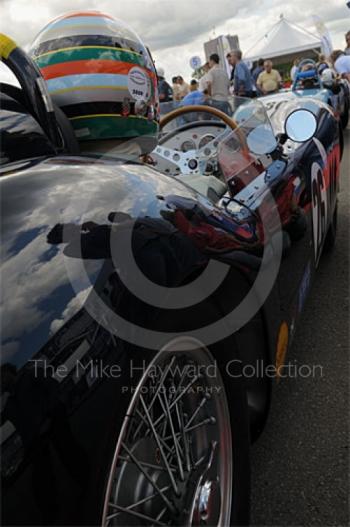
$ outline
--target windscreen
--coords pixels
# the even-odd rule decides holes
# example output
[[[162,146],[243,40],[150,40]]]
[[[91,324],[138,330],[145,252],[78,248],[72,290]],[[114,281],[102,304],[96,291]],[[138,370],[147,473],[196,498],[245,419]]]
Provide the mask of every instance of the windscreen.
[[[271,158],[270,154],[276,149],[277,143],[274,133],[265,109],[262,103],[256,100],[243,98],[234,97],[232,101],[233,111],[233,119],[237,126],[230,134],[223,139],[218,148],[218,159],[221,170],[226,181],[230,188],[231,192],[236,193],[243,188],[266,169],[271,162]]]

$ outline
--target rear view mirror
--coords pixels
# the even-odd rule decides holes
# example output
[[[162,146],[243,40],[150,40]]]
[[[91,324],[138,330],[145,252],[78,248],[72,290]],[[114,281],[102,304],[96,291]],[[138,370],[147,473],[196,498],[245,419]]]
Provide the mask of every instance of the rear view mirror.
[[[302,109],[297,109],[290,114],[287,118],[285,122],[285,131],[287,135],[292,141],[297,142],[305,142],[309,140],[313,137],[316,132],[317,128],[317,120],[314,114],[310,110]]]

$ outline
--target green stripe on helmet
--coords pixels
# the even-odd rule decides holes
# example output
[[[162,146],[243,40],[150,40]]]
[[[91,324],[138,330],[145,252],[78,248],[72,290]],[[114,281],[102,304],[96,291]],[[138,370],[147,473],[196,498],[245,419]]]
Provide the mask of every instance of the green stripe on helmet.
[[[148,136],[153,137],[157,135],[158,131],[158,123],[141,118],[127,118],[120,116],[88,116],[70,120],[75,131],[78,141],[105,139],[127,139],[143,136]]]
[[[67,48],[47,53],[35,58],[34,59],[39,68],[43,68],[48,66],[67,62],[83,60],[112,60],[144,66],[144,58],[138,54],[123,50],[106,47],[94,47],[86,46],[88,47]]]

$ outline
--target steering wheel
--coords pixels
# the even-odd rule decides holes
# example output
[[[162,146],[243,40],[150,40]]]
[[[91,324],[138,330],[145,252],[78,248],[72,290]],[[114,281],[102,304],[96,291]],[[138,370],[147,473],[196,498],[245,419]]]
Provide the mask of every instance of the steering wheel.
[[[79,152],[79,147],[73,131],[68,120],[61,110],[54,105],[47,90],[46,84],[37,66],[28,56],[12,39],[5,35],[0,33],[0,59],[14,74],[20,85],[21,89],[10,85],[2,84],[2,90],[9,95],[25,106],[38,122],[50,140],[53,146],[57,152],[66,151],[74,154]]]
[[[202,169],[207,166],[208,160],[217,157],[217,151],[220,140],[217,136],[202,147],[195,150],[184,152],[167,147],[166,144],[169,138],[174,136],[176,132],[172,131],[161,139],[159,144],[151,154],[152,157],[158,157],[163,161],[167,162],[175,167],[174,175],[201,175],[206,171]],[[195,112],[208,113],[219,119],[231,129],[236,131],[244,151],[248,151],[244,136],[239,130],[237,123],[225,113],[211,106],[193,105],[178,108],[163,117],[160,122],[160,131],[172,121],[186,114]],[[191,124],[187,122],[187,127]],[[226,136],[227,131],[223,132]],[[214,120],[212,124],[216,124]]]

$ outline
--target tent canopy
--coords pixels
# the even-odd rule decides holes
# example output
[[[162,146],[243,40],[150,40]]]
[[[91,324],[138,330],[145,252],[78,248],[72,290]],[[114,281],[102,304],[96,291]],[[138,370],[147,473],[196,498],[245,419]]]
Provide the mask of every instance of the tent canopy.
[[[281,19],[254,45],[245,53],[244,60],[255,61],[261,58],[265,59],[294,54],[309,50],[321,48],[321,38],[294,24],[281,17]]]

